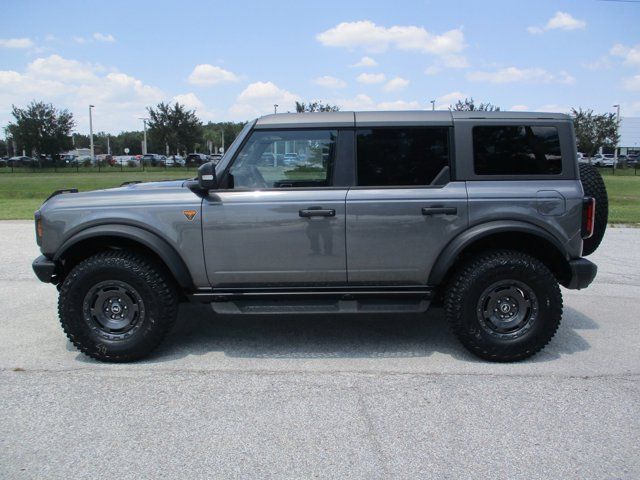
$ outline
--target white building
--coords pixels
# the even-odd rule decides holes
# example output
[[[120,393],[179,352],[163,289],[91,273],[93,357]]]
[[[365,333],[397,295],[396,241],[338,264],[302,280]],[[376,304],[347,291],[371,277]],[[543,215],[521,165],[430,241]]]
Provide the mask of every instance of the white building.
[[[626,155],[630,153],[640,153],[640,117],[621,117],[619,129],[620,136],[618,153],[621,155]]]

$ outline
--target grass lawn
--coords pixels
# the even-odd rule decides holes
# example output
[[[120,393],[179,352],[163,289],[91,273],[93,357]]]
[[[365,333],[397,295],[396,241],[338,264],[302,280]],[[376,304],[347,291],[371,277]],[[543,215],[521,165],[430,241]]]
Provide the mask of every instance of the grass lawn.
[[[117,186],[126,181],[137,180],[147,181],[186,178],[196,176],[193,171],[160,169],[156,171],[71,173],[0,173],[0,220],[13,219],[33,219],[33,213],[47,196],[56,189],[67,188],[77,188],[81,191],[100,189]],[[615,176],[605,169],[603,176],[608,190],[610,206],[609,222],[613,223],[640,224],[640,176],[629,175],[633,170],[618,171]],[[315,174],[309,174],[309,178],[314,178]]]
[[[64,173],[6,173],[0,174],[0,220],[15,219],[32,219],[34,212],[48,196],[55,190],[65,188],[76,188],[81,191],[95,190],[117,186],[126,181],[139,180],[143,181],[166,180],[194,177],[195,173],[191,171],[171,170],[167,171],[163,169],[158,171],[140,172]]]
[[[609,198],[609,222],[613,223],[640,224],[640,175],[636,176],[604,174],[603,177],[606,185]]]

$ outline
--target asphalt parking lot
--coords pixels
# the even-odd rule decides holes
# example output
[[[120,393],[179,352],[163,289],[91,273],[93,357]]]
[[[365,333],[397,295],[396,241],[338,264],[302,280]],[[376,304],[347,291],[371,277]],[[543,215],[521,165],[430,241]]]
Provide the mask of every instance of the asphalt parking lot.
[[[539,355],[520,364],[490,364],[471,357],[448,332],[439,309],[425,316],[351,317],[211,317],[206,307],[184,306],[172,337],[148,361],[125,365],[102,365],[79,354],[69,345],[57,321],[55,287],[37,282],[29,264],[37,254],[31,222],[0,222],[0,302],[2,341],[0,352],[0,478],[444,478],[619,478],[640,479],[640,229],[610,228],[599,251],[591,257],[601,269],[594,285],[586,291],[563,291],[566,306],[563,323],[553,342]]]

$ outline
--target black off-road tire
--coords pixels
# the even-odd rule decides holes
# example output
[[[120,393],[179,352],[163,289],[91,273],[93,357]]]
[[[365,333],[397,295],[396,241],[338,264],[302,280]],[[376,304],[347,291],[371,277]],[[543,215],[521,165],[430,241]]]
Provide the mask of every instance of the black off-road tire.
[[[102,252],[88,258],[73,268],[61,285],[58,306],[60,322],[68,338],[81,352],[95,359],[108,362],[127,362],[143,358],[159,345],[175,321],[178,309],[178,297],[174,281],[164,269],[145,257],[131,252],[118,250]],[[127,318],[110,320],[113,308],[124,316],[126,311]],[[102,323],[108,323],[108,328]]]
[[[563,307],[561,293],[556,278],[544,264],[535,258],[517,251],[502,250],[484,253],[463,263],[452,277],[445,293],[445,315],[454,334],[468,350],[483,359],[498,362],[511,362],[526,359],[541,350],[551,339],[559,327]],[[498,300],[510,299],[511,291],[515,292],[514,298],[522,294],[521,305],[518,315],[526,310],[527,296],[529,300],[529,320],[525,323],[527,316],[523,317],[521,329],[510,332],[506,329],[499,329],[485,316],[488,308],[494,316],[492,305],[499,307]],[[489,300],[485,299],[487,290],[491,292]],[[502,284],[511,285],[510,289],[502,288]],[[493,320],[502,326],[501,319]],[[490,290],[497,284],[496,290]]]
[[[601,242],[605,233],[608,221],[608,197],[605,184],[602,177],[599,172],[593,165],[579,163],[580,177],[584,192],[586,196],[594,197],[596,202],[596,208],[594,230],[593,236],[583,241],[583,250],[582,255],[587,256],[591,254],[597,249]]]

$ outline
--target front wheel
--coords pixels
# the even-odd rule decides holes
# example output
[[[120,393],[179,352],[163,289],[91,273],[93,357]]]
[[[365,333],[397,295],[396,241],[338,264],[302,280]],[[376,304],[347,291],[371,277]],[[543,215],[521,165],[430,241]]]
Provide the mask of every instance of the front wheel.
[[[69,339],[83,353],[95,359],[112,362],[125,362],[139,359],[149,354],[162,340],[177,316],[178,300],[173,281],[164,270],[144,257],[125,251],[109,251],[97,254],[79,263],[67,276],[61,286],[59,300],[59,315],[62,326]]]
[[[562,296],[556,279],[546,266],[534,257],[516,251],[497,251],[486,253],[463,264],[453,276],[445,294],[445,314],[454,334],[468,350],[483,359],[500,362],[518,361],[530,357],[539,351],[551,340],[558,328],[562,314]]]

